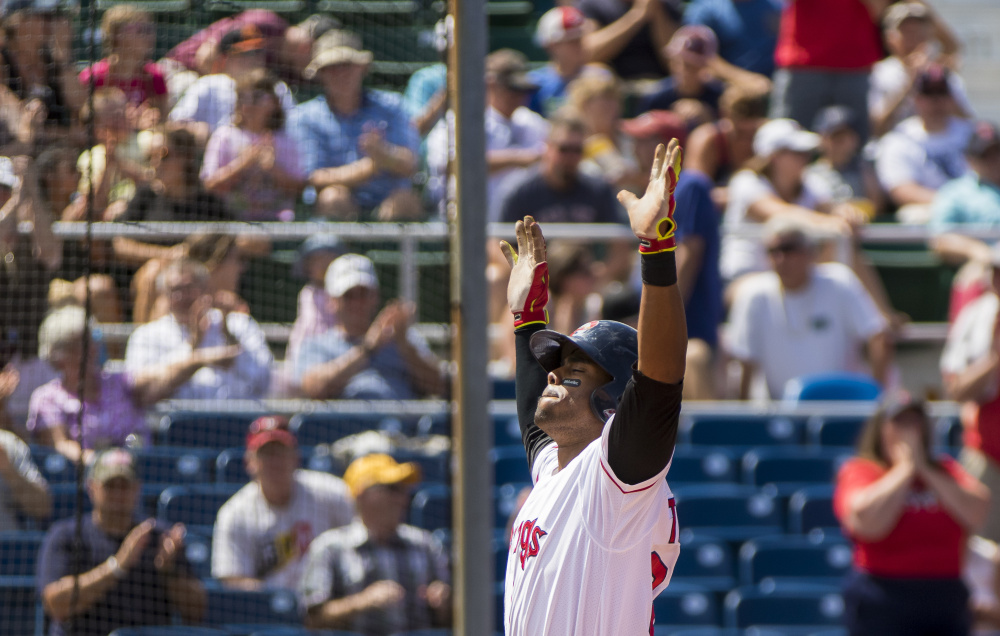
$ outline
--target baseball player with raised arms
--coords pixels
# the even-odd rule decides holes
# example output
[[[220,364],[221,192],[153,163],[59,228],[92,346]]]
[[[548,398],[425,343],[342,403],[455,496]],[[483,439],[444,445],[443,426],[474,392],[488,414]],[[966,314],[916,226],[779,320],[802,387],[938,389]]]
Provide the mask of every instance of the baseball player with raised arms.
[[[506,636],[635,636],[653,633],[652,601],[669,583],[679,551],[675,504],[666,480],[677,432],[687,339],[682,297],[678,290],[674,250],[673,194],[680,168],[680,148],[674,139],[667,148],[658,146],[649,184],[641,200],[628,192],[618,194],[640,243],[643,287],[637,331],[621,323],[606,320],[587,323],[568,336],[545,329],[548,276],[544,240],[538,224],[530,216],[516,224],[517,253],[504,241],[500,246],[512,268],[507,298],[515,320],[517,410],[534,487],[515,521],[506,570],[504,619]]]

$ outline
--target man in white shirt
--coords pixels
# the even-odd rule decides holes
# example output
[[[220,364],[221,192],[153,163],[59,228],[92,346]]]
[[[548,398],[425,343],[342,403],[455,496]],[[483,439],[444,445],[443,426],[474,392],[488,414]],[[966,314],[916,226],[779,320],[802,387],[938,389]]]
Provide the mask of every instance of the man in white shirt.
[[[228,586],[242,589],[285,588],[293,589],[298,585],[304,570],[306,554],[313,539],[321,533],[351,523],[354,513],[353,500],[347,486],[340,478],[324,473],[299,468],[299,453],[295,436],[289,431],[287,417],[265,416],[253,421],[249,430],[245,460],[247,469],[253,480],[234,495],[219,511],[213,536],[212,575]]]
[[[954,100],[949,81],[950,72],[942,66],[931,66],[920,73],[916,81],[914,101],[916,115],[903,121],[877,143],[875,166],[878,180],[894,204],[900,208],[897,212],[897,220],[908,223],[924,223],[930,218],[930,205],[937,190],[946,183],[963,175],[968,170],[963,151],[974,128],[969,122],[954,116]]]
[[[222,62],[222,72],[201,77],[187,89],[170,112],[168,118],[172,122],[183,122],[203,144],[218,127],[230,123],[235,112],[236,98],[236,82],[253,70],[264,68],[266,63],[266,40],[255,25],[247,24],[226,34],[219,43],[218,52]],[[296,104],[286,84],[280,81],[275,84],[275,91],[287,118]]]
[[[815,243],[806,226],[793,219],[779,218],[768,223],[765,233],[765,243],[772,269],[746,280],[736,294],[730,316],[727,345],[731,354],[741,365],[740,398],[751,398],[751,386],[757,371],[761,372],[770,398],[781,399],[787,381],[809,374],[840,371],[853,372],[865,370],[860,354],[863,347],[867,349],[872,375],[884,387],[893,355],[888,324],[859,280],[848,267],[837,263],[815,264]]]
[[[486,104],[485,122],[488,180],[487,189],[488,201],[496,192],[500,182],[519,169],[530,167],[540,161],[549,129],[548,121],[527,107],[530,96],[539,87],[529,78],[527,59],[522,53],[509,49],[499,49],[486,57]],[[446,117],[434,127],[428,137],[427,160],[431,175],[429,186],[435,199],[441,199],[445,191],[445,182],[448,164],[453,158],[453,139],[448,122],[451,117]],[[499,220],[491,217],[490,222]]]
[[[133,387],[133,394],[141,404],[151,404],[163,399],[254,399],[264,397],[269,384],[272,356],[261,328],[250,315],[217,304],[208,292],[208,272],[202,264],[183,258],[172,262],[162,271],[157,280],[158,292],[167,296],[169,312],[160,319],[138,327],[129,338],[125,355],[125,368]]]
[[[880,137],[905,119],[915,114],[913,88],[921,70],[933,60],[932,46],[936,41],[940,50],[936,61],[953,69],[957,67],[959,43],[953,32],[927,3],[910,1],[896,3],[887,10],[882,21],[886,45],[890,55],[874,65],[871,73],[868,98],[869,112],[874,136]],[[973,111],[961,78],[953,72],[948,79],[958,115],[969,117]]]

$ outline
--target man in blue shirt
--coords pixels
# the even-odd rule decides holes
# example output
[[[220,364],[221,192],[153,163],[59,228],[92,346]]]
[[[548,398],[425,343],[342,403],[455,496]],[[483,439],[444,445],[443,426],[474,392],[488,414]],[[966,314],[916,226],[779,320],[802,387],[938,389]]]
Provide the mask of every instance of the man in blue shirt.
[[[366,219],[390,221],[414,220],[421,216],[422,208],[410,181],[416,169],[419,138],[404,109],[399,95],[387,92],[363,89],[362,83],[372,56],[371,52],[363,50],[359,36],[345,31],[330,31],[317,40],[312,60],[303,73],[306,79],[317,79],[323,94],[297,107],[290,118],[288,128],[296,138],[308,176],[308,183],[316,192],[316,212],[318,216],[343,221]]]
[[[774,55],[783,0],[693,0],[687,7],[684,14],[684,24],[697,24],[706,26],[714,31],[719,41],[719,55],[729,63],[746,70],[770,77],[774,69]]]
[[[407,304],[397,301],[390,302],[376,315],[380,302],[378,282],[372,262],[366,257],[356,254],[346,254],[335,260],[328,268],[325,277],[325,287],[338,322],[332,329],[304,341],[294,362],[294,374],[304,394],[311,399],[386,399],[403,400],[444,393],[444,382],[437,359],[420,336],[410,327],[414,311]]]
[[[932,205],[932,215],[928,225],[933,236],[931,247],[946,262],[953,265],[966,264],[958,273],[953,284],[957,291],[967,287],[981,291],[989,288],[989,278],[992,274],[992,252],[990,244],[962,232],[1000,229],[1000,131],[993,123],[981,122],[976,125],[965,151],[965,156],[971,171],[945,184],[935,194]]]

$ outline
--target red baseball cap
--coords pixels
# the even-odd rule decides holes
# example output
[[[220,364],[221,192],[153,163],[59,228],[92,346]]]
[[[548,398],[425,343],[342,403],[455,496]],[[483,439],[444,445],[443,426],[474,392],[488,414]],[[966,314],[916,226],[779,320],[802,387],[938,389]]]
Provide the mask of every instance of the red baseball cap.
[[[679,142],[683,143],[687,135],[687,130],[683,118],[675,112],[667,110],[653,110],[645,113],[635,118],[622,121],[620,127],[624,133],[636,139],[658,139],[666,143],[672,138],[677,138]]]
[[[260,417],[251,423],[247,437],[247,451],[254,452],[267,443],[276,442],[292,448],[297,447],[297,440],[295,436],[289,429],[289,421],[287,417],[274,415]]]

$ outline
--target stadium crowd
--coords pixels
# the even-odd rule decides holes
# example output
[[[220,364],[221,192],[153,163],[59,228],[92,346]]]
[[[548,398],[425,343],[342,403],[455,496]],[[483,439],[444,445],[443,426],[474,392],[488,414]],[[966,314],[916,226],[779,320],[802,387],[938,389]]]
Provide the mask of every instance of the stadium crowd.
[[[448,364],[421,333],[413,303],[387,297],[374,261],[331,233],[298,244],[293,271],[301,287],[286,347],[270,341],[255,303],[241,296],[248,260],[275,256],[267,224],[310,220],[366,223],[447,220],[454,147],[444,64],[429,64],[412,74],[401,92],[372,87],[373,34],[352,32],[332,12],[290,24],[276,13],[256,8],[215,21],[157,58],[158,17],[134,4],[116,3],[102,12],[97,35],[103,57],[89,64],[76,55],[73,6],[41,0],[5,0],[0,69],[0,425],[0,528],[47,527],[51,493],[25,442],[86,466],[89,512],[79,539],[72,521],[52,524],[41,548],[36,586],[54,634],[106,634],[118,626],[202,620],[207,593],[184,553],[184,526],[139,522],[142,490],[134,451],[155,445],[151,408],[165,399],[226,400],[277,398],[407,400],[449,396]],[[628,223],[616,192],[644,192],[657,144],[680,139],[685,157],[677,195],[678,276],[689,324],[686,400],[781,399],[814,374],[857,374],[888,395],[903,388],[894,345],[909,317],[894,307],[858,236],[869,223],[927,226],[935,255],[958,270],[951,292],[950,331],[940,365],[946,397],[962,402],[967,435],[960,463],[930,457],[923,403],[898,399],[881,410],[837,481],[836,511],[846,535],[860,545],[846,602],[858,616],[877,606],[890,627],[850,623],[851,633],[897,634],[904,610],[872,591],[875,579],[958,578],[968,537],[1000,542],[1000,511],[984,512],[989,489],[1000,489],[999,339],[1000,250],[968,234],[1000,227],[1000,129],[977,118],[961,77],[961,43],[928,0],[577,0],[552,3],[532,22],[539,60],[511,48],[491,49],[484,64],[488,221],[511,223],[529,214],[542,224]],[[404,523],[421,467],[380,453],[358,454],[339,477],[300,467],[299,443],[286,418],[268,415],[249,426],[244,459],[250,481],[219,510],[212,542],[211,577],[230,589],[295,589],[307,625],[379,635],[450,624],[448,553],[436,535]],[[548,241],[551,325],[564,333],[593,319],[636,320],[640,279],[632,241],[596,237]],[[56,221],[247,222],[246,233],[80,240],[55,236]],[[514,343],[505,300],[508,266],[493,243],[487,245],[491,375],[500,380],[513,377]],[[950,634],[967,634],[972,614],[961,589],[909,587],[906,579],[891,593],[953,600]],[[898,565],[924,548],[911,528],[922,520],[936,525],[947,544],[928,571]],[[975,618],[1000,630],[1000,598],[976,603]],[[130,323],[127,343],[101,337],[100,325]],[[932,513],[906,509],[907,495],[941,500]],[[912,542],[886,558],[885,542]]]

